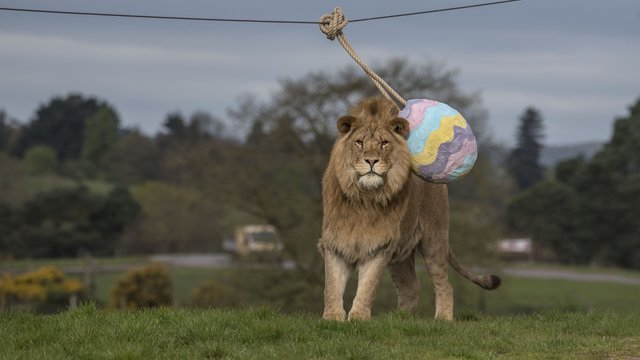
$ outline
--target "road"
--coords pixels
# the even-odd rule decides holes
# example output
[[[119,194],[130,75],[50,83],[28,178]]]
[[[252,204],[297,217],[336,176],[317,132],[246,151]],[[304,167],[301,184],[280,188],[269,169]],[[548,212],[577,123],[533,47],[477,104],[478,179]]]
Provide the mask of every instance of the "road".
[[[600,282],[615,283],[631,285],[640,285],[640,277],[636,277],[605,273],[571,271],[571,270],[533,268],[504,267],[501,271],[501,275],[526,278],[564,280],[592,282]],[[230,255],[222,253],[217,253],[213,254],[177,254],[153,255],[149,257],[149,262],[159,262],[170,266],[183,267],[228,268],[236,266]],[[128,264],[97,264],[93,265],[92,273],[105,273],[124,272],[144,265],[144,263],[130,263]],[[74,266],[63,266],[59,268],[69,274],[83,274],[87,269],[86,265],[76,265]],[[9,268],[9,272],[16,273],[25,272],[26,268],[17,268],[13,269]],[[286,268],[293,268],[293,264],[289,262],[283,265]]]

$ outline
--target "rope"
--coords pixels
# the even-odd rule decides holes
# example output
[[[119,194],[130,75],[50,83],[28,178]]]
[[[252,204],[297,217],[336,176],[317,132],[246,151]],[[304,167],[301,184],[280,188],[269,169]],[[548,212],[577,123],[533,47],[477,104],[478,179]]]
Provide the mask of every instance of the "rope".
[[[337,38],[340,43],[345,50],[351,57],[365,72],[371,79],[381,93],[398,107],[397,103],[400,103],[402,106],[406,105],[406,101],[389,85],[378,75],[361,60],[350,45],[343,33],[342,30],[348,23],[348,21],[340,7],[336,7],[332,13],[324,15],[320,18],[320,30],[326,35],[329,40],[333,40]]]
[[[6,11],[49,14],[68,15],[98,16],[111,17],[136,18],[166,20],[178,20],[199,21],[222,22],[257,23],[286,24],[311,24],[316,25],[319,23],[315,21],[287,20],[249,19],[217,18],[191,17],[174,16],[144,15],[113,13],[85,12],[53,10],[35,9],[0,7],[0,11]],[[482,7],[521,1],[523,0],[503,0],[492,2],[429,10],[364,18],[351,20],[352,23],[411,16],[458,10]]]

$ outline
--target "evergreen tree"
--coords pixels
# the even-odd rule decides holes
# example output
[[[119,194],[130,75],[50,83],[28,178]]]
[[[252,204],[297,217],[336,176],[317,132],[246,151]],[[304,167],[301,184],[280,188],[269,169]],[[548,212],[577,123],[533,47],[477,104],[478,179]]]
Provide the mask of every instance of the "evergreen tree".
[[[186,121],[182,115],[178,112],[175,112],[168,114],[166,119],[163,125],[168,135],[173,137],[180,138],[184,137],[187,131]]]
[[[540,112],[532,107],[528,107],[520,118],[520,122],[517,133],[517,142],[516,147],[509,155],[507,161],[507,168],[515,180],[521,190],[527,189],[542,180],[543,174],[543,169],[539,162],[540,152],[542,147],[543,129],[542,118]]]

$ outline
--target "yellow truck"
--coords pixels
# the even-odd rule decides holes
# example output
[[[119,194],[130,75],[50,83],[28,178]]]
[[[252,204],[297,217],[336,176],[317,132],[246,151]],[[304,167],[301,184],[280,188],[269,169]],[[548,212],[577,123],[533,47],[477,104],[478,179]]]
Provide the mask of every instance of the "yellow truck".
[[[276,230],[273,226],[267,225],[247,225],[236,228],[235,234],[235,246],[234,253],[241,257],[255,257],[258,259],[279,259],[283,246]]]

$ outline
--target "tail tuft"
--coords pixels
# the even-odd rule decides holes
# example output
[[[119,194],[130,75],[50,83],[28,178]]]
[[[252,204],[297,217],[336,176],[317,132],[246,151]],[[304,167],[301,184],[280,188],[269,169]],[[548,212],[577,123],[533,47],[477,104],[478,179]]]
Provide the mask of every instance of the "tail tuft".
[[[487,280],[482,282],[484,283],[480,286],[487,290],[493,290],[498,288],[501,284],[501,278],[495,275],[491,275],[485,278]]]
[[[499,276],[493,275],[478,275],[471,272],[460,264],[451,249],[449,249],[449,262],[452,267],[460,274],[464,277],[473,282],[484,289],[489,290],[493,290],[497,288],[501,285],[501,280]]]

